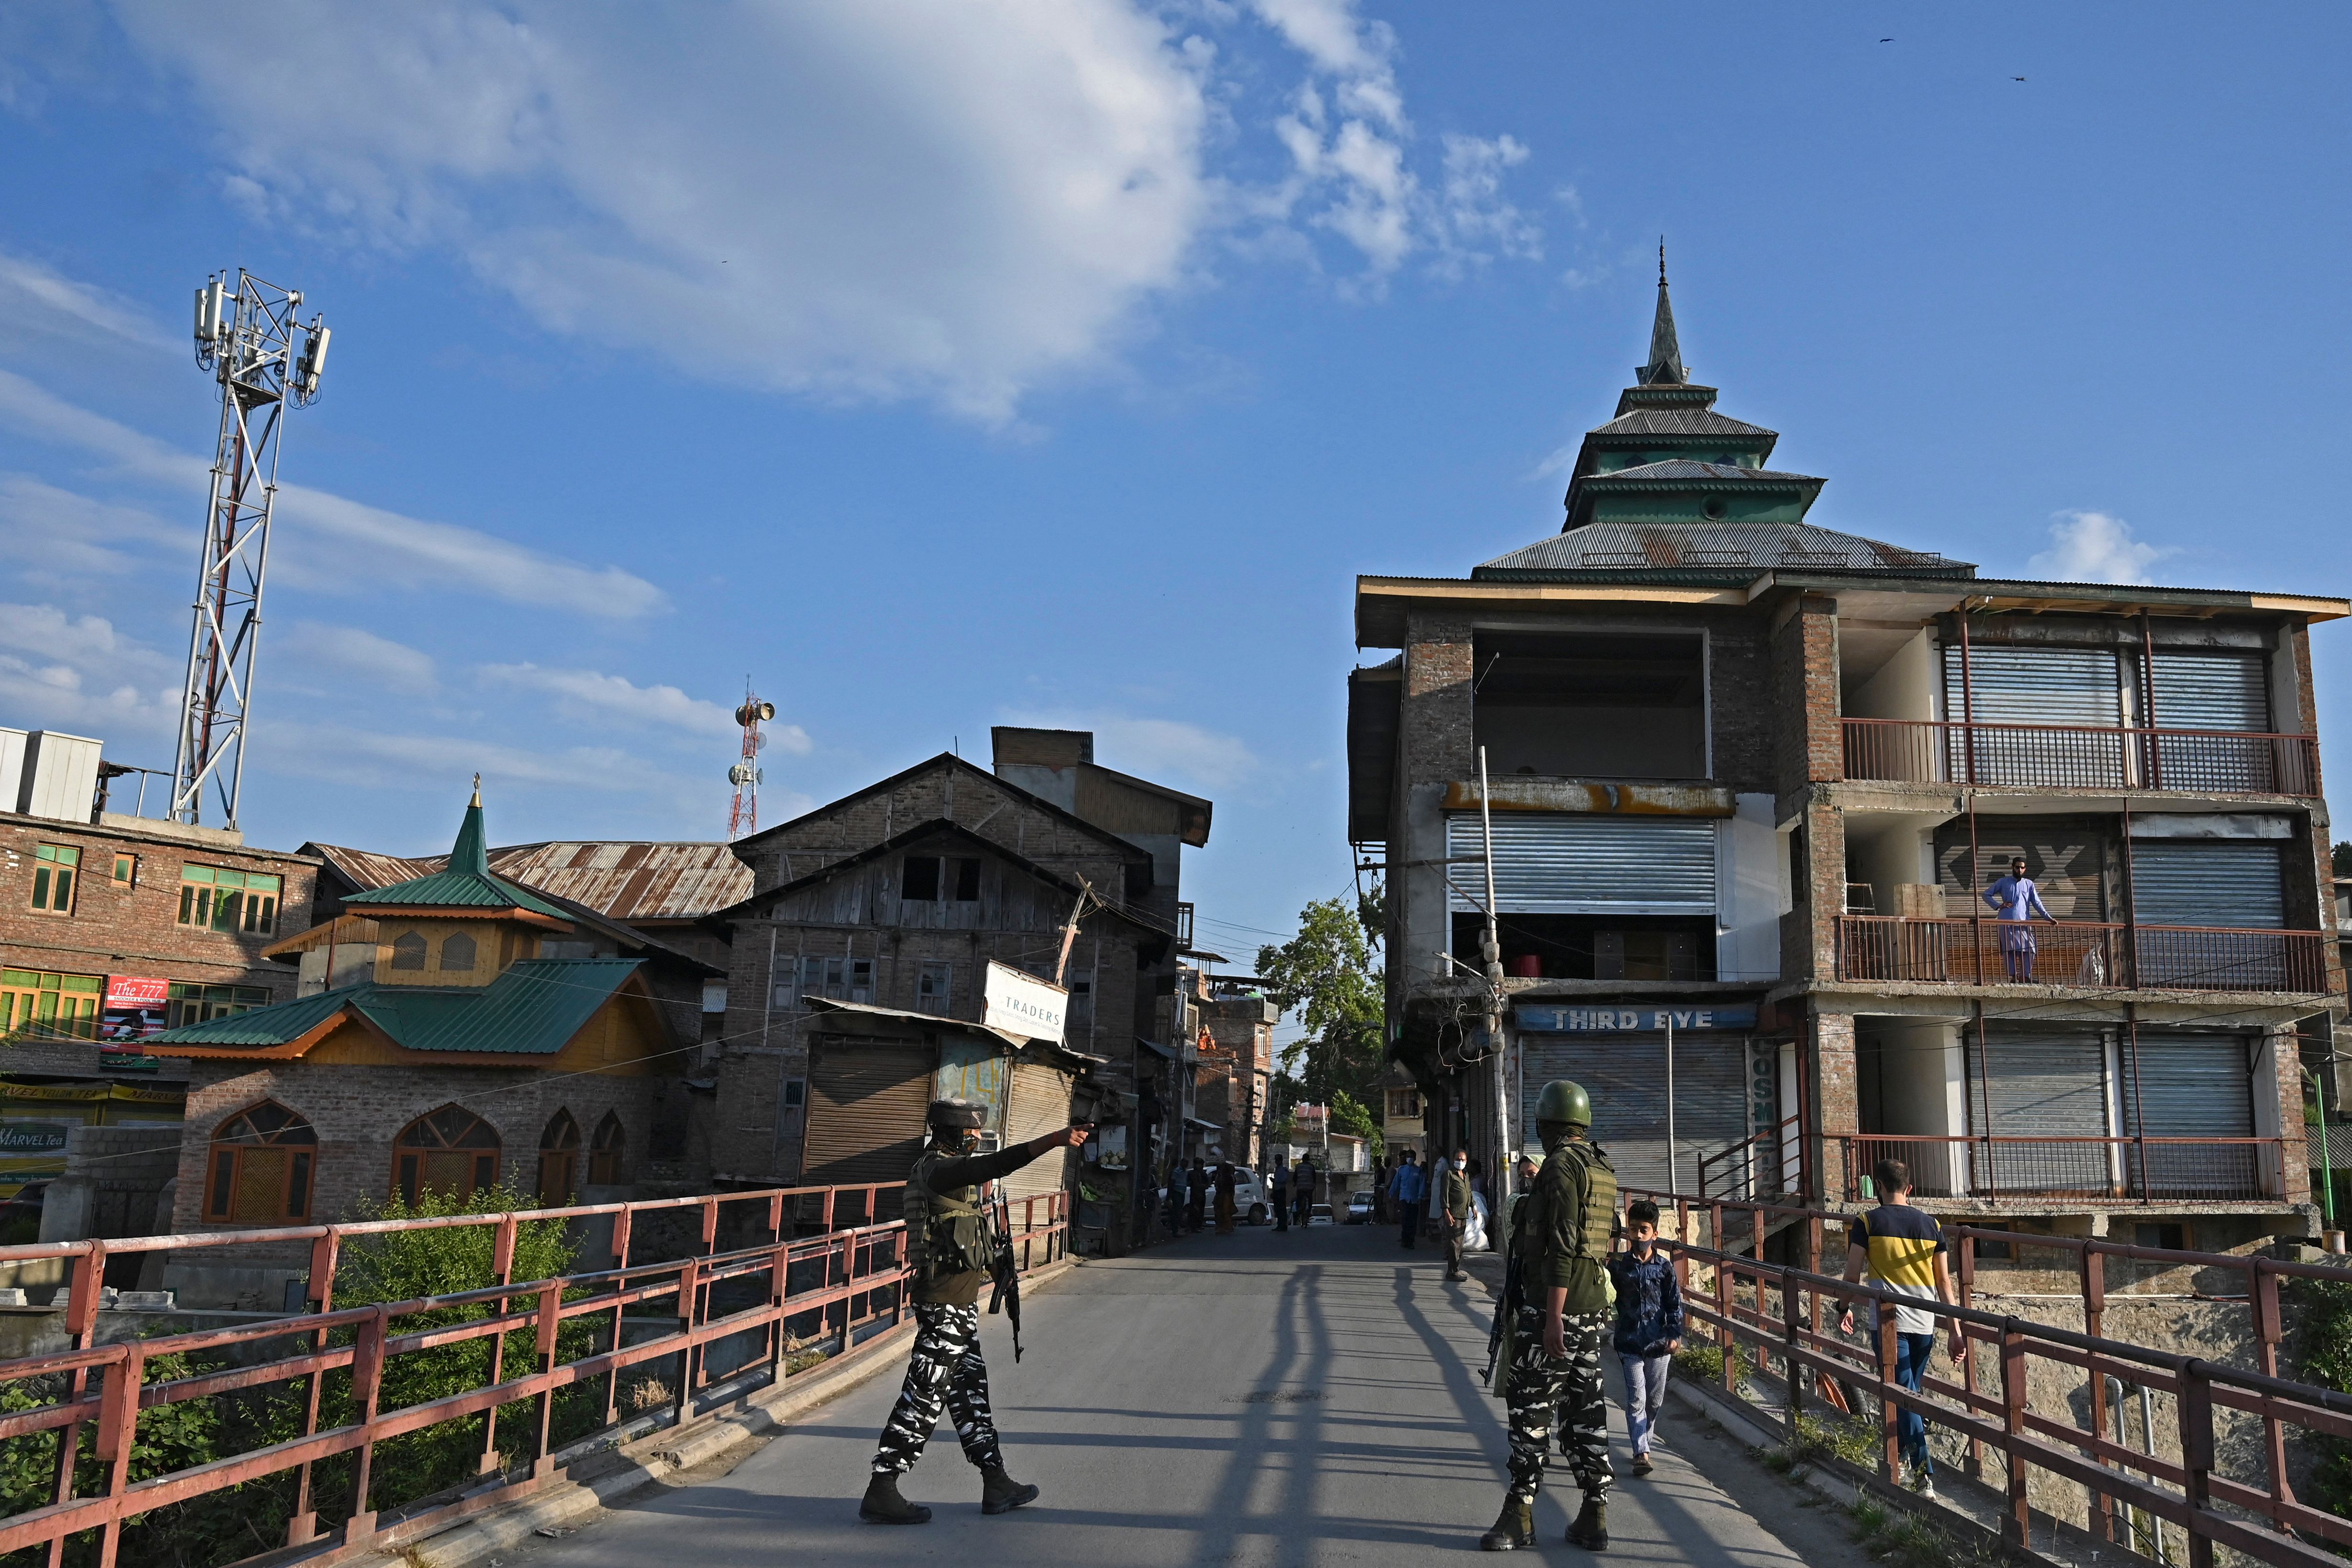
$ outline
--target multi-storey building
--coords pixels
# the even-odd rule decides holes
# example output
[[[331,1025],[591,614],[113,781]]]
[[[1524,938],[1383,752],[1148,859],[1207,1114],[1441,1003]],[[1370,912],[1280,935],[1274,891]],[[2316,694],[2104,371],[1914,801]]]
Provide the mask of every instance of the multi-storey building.
[[[709,1116],[708,1165],[723,1182],[898,1180],[920,1139],[922,1104],[936,1092],[971,1092],[994,1106],[990,1134],[1025,1138],[1075,1108],[1106,1128],[1085,1150],[1091,1191],[1130,1195],[1088,1207],[1115,1247],[1149,1199],[1181,1125],[1180,1070],[1189,1051],[1153,1028],[1176,998],[1175,882],[1181,845],[1205,841],[1210,803],[1095,765],[1090,734],[999,729],[994,773],[945,754],[736,843],[754,890],[725,916],[732,930],[727,1019]],[[984,1001],[993,968],[1059,982],[1068,996],[1059,1049],[1031,1048],[991,1031]]]
[[[1662,277],[1650,358],[1577,455],[1562,532],[1451,579],[1360,578],[1358,643],[1400,654],[1349,676],[1350,838],[1384,848],[1389,873],[1389,1009],[1395,1051],[1426,1091],[1430,1134],[1491,1151],[1532,1135],[1523,1098],[1552,1076],[1584,1081],[1626,1184],[1863,1202],[1878,1157],[1905,1157],[1928,1203],[1966,1214],[2102,1233],[2116,1217],[2217,1248],[2308,1226],[2302,1057],[2325,1061],[2345,982],[2333,930],[2307,627],[2348,613],[2345,601],[2299,594],[1990,580],[1970,564],[1820,527],[1807,517],[1824,481],[1769,467],[1777,434],[1724,415],[1685,372]],[[2000,925],[1982,895],[2021,856],[2051,919]],[[1494,1039],[1483,945],[1491,889],[1507,1028]]]

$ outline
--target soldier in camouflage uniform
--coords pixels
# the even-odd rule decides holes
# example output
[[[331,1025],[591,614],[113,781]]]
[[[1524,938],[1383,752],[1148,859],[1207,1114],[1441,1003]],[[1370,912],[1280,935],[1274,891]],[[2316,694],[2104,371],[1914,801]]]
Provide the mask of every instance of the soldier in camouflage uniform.
[[[1513,1208],[1511,1236],[1510,1356],[1505,1389],[1509,1427],[1509,1483],[1501,1515],[1479,1544],[1488,1551],[1513,1551],[1535,1545],[1532,1512],[1556,1429],[1562,1453],[1583,1494],[1583,1507],[1567,1531],[1567,1542],[1598,1552],[1607,1548],[1606,1498],[1613,1479],[1608,1450],[1601,1353],[1611,1322],[1603,1261],[1610,1249],[1617,1191],[1614,1171],[1604,1153],[1586,1137],[1592,1117],[1587,1092],[1572,1082],[1546,1083],[1538,1104],[1537,1122],[1548,1155],[1530,1192]]]
[[[1005,1470],[989,1402],[987,1373],[979,1344],[978,1291],[990,1279],[991,1241],[981,1203],[981,1184],[1002,1177],[1044,1155],[1083,1144],[1092,1126],[1074,1125],[991,1155],[975,1155],[987,1109],[972,1101],[943,1100],[931,1103],[927,1118],[932,1136],[910,1173],[905,1194],[906,1232],[917,1332],[904,1387],[881,1437],[859,1517],[870,1523],[919,1524],[929,1521],[930,1510],[904,1500],[897,1482],[919,1459],[944,1407],[952,1416],[965,1457],[982,1472],[982,1512],[999,1515],[1035,1500],[1039,1489],[1012,1480]]]

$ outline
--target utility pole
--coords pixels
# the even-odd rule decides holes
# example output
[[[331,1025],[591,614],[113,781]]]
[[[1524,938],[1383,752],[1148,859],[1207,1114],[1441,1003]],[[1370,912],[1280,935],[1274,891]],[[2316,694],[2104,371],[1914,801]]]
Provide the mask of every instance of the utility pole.
[[[1513,1175],[1511,1155],[1510,1114],[1504,1060],[1505,1023],[1505,992],[1500,955],[1486,748],[1483,746],[1478,748],[1486,899],[1486,921],[1482,949],[1483,970],[1489,990],[1487,1030],[1489,1043],[1488,1060],[1494,1084],[1496,1143],[1495,1149],[1495,1190],[1499,1199],[1509,1197]]]
[[[306,328],[297,321],[302,297],[238,270],[233,290],[226,272],[213,276],[195,294],[194,332],[196,361],[217,381],[221,410],[176,742],[170,817],[182,823],[199,824],[208,784],[226,828],[237,828],[245,748],[284,412],[316,400],[331,334],[315,313]]]

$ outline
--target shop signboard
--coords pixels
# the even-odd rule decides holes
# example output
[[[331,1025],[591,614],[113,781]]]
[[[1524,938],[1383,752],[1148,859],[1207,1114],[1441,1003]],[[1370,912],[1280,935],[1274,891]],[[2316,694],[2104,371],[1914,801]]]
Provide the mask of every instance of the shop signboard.
[[[1063,988],[992,959],[986,964],[983,989],[982,1025],[1030,1040],[1064,1040],[1069,993]]]
[[[1757,1004],[1656,1006],[1653,1004],[1584,1004],[1521,1003],[1517,1009],[1517,1023],[1521,1031],[1547,1033],[1599,1033],[1662,1032],[1670,1027],[1677,1032],[1708,1030],[1744,1030],[1755,1028],[1758,1016]]]
[[[170,983],[166,978],[115,975],[107,977],[99,1031],[100,1043],[133,1041],[163,1031],[166,1026]]]

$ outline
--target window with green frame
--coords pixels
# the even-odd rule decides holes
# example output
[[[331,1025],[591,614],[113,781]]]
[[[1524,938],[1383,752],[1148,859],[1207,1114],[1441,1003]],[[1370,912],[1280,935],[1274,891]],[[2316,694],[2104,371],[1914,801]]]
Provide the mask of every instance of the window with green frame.
[[[273,934],[283,878],[278,875],[185,863],[182,871],[178,925],[265,935]]]
[[[12,969],[0,970],[0,1031],[12,1036],[24,1031],[94,1040],[104,988],[104,977]]]
[[[271,1003],[271,993],[267,988],[174,982],[169,988],[167,1027],[175,1029],[242,1013]]]
[[[78,847],[41,844],[37,847],[31,904],[32,910],[47,913],[72,914],[80,852]]]

